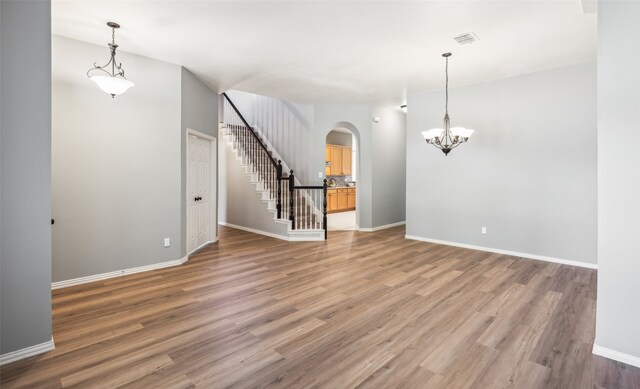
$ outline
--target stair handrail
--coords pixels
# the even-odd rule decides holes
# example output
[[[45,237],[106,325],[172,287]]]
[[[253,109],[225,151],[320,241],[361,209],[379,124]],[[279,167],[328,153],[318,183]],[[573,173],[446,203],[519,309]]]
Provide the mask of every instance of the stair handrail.
[[[294,192],[297,190],[323,190],[322,194],[323,202],[321,211],[315,204],[317,210],[322,212],[322,227],[324,231],[324,238],[326,241],[328,228],[327,223],[327,179],[323,179],[323,185],[312,186],[302,185],[296,185],[295,180],[294,171],[291,169],[288,176],[283,175],[283,166],[281,160],[276,160],[269,151],[267,147],[260,138],[256,131],[246,120],[226,93],[224,91],[222,94],[229,103],[232,108],[252,135],[268,157],[276,171],[275,180],[277,184],[276,193],[276,202],[277,218],[280,219],[284,211],[282,201],[282,181],[288,181],[288,191],[290,192],[288,208],[292,231],[296,229],[296,222],[294,208]]]
[[[274,167],[277,168],[277,163],[274,157],[270,154],[268,150],[256,133],[252,126],[250,126],[243,116],[239,111],[235,105],[225,92],[221,93],[230,104],[233,109],[247,128],[250,129],[250,132],[260,145],[268,157]]]

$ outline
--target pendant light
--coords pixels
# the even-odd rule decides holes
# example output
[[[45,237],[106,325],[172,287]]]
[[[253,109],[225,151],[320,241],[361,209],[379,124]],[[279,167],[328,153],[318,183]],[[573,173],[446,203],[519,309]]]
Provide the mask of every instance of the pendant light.
[[[452,53],[445,53],[441,55],[445,58],[446,63],[445,68],[445,105],[444,128],[436,128],[428,130],[422,132],[422,134],[428,144],[430,144],[443,151],[445,156],[454,148],[468,141],[475,130],[468,129],[461,127],[456,127],[450,128],[450,119],[448,113],[448,60]]]
[[[114,97],[123,93],[135,84],[125,78],[125,74],[121,63],[117,64],[115,56],[118,46],[115,42],[115,29],[120,28],[120,25],[114,22],[108,22],[107,24],[112,30],[112,42],[108,44],[110,49],[111,57],[108,63],[103,66],[98,66],[95,62],[93,67],[87,73],[87,75],[91,80],[97,84],[100,89]]]

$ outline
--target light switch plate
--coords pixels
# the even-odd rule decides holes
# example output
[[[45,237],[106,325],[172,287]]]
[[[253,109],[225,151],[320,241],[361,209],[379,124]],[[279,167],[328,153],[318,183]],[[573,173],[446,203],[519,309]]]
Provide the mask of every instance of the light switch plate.
[[[165,238],[164,241],[164,247],[170,247],[170,238]]]

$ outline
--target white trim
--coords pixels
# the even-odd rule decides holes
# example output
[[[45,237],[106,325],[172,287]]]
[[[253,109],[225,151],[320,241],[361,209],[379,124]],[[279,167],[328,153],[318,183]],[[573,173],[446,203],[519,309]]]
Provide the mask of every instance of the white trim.
[[[432,243],[458,247],[495,253],[544,261],[557,263],[567,265],[593,269],[597,269],[597,264],[594,264],[571,260],[557,258],[532,254],[499,249],[478,246],[447,241],[427,238],[410,235],[405,235],[406,240],[407,239],[422,241]]]
[[[190,128],[187,128],[187,133],[195,136],[201,138],[211,141],[213,141],[217,139],[215,137],[198,131]]]
[[[293,236],[285,236],[277,234],[255,229],[250,228],[229,223],[220,221],[219,224],[225,226],[249,232],[266,236],[282,240],[294,242],[303,241],[324,241],[324,230],[288,230]],[[321,236],[313,236],[309,234],[320,233],[323,235]],[[301,236],[295,236],[299,234]]]
[[[307,241],[305,242],[312,241],[325,241],[324,236],[324,230],[295,230],[289,232],[293,235],[290,235],[287,240],[294,242]],[[297,233],[300,233],[300,236],[296,236]],[[314,236],[310,234],[317,234]],[[320,233],[322,235],[316,235]]]
[[[102,280],[138,273],[153,270],[169,267],[180,265],[184,263],[188,260],[188,255],[180,259],[148,265],[120,270],[72,279],[55,282],[52,283],[52,289],[57,289]]]
[[[264,231],[254,229],[229,223],[225,222],[219,222],[219,224],[229,227],[249,232],[266,236],[274,238],[283,240],[288,241],[290,240],[289,237]]]
[[[400,221],[402,222],[398,222],[380,226],[375,227],[371,228],[359,228],[359,231],[364,232],[373,232],[381,230],[398,226],[407,224],[406,223],[406,221]]]
[[[0,366],[20,360],[44,353],[55,349],[53,337],[49,341],[4,354],[0,355]]]
[[[637,367],[640,367],[640,357],[631,355],[604,347],[594,344],[593,347],[592,353],[600,356],[630,365]]]
[[[214,243],[218,241],[217,237],[216,239],[212,241],[208,241],[204,243],[197,247],[187,254],[187,256],[192,254],[202,248],[209,244],[210,244]]]

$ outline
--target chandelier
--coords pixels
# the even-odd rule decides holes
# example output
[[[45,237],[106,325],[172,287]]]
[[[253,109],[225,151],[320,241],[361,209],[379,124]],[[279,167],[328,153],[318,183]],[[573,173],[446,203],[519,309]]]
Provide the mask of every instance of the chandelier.
[[[432,145],[443,151],[446,157],[451,150],[468,141],[474,131],[474,130],[461,127],[450,127],[450,119],[448,113],[448,60],[452,53],[445,53],[441,55],[445,58],[446,63],[445,68],[445,78],[446,82],[445,87],[445,105],[444,128],[435,128],[421,132],[427,143]]]
[[[129,88],[135,85],[134,83],[126,79],[122,64],[117,64],[115,57],[118,46],[115,42],[115,29],[120,28],[120,25],[114,22],[108,22],[107,24],[112,30],[112,42],[108,44],[111,55],[109,62],[103,66],[98,66],[95,62],[93,67],[87,71],[87,75],[91,80],[97,84],[100,89],[114,97],[123,93]]]

